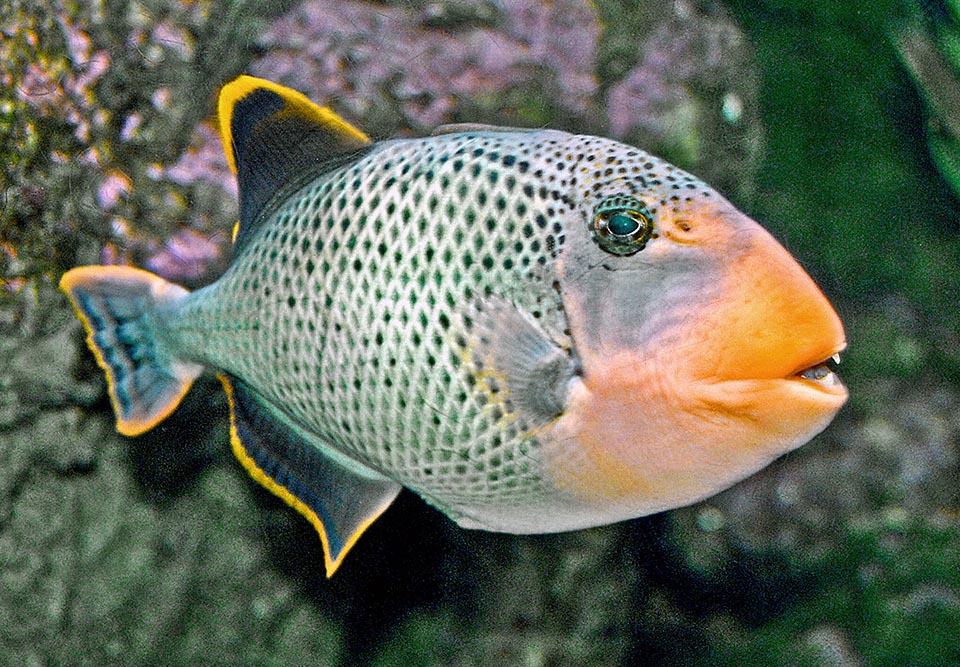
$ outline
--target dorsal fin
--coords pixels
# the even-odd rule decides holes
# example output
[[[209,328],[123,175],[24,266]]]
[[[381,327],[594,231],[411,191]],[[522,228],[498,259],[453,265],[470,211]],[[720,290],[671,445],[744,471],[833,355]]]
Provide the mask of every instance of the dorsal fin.
[[[464,122],[466,123],[454,123],[441,125],[435,128],[430,132],[431,136],[437,136],[449,134],[473,132],[509,133],[522,132],[534,132],[541,131],[543,128],[528,128],[508,126],[501,126],[489,124]]]
[[[284,199],[297,189],[320,174],[354,160],[373,145],[369,137],[343,120],[329,108],[318,106],[299,92],[265,80],[243,75],[227,84],[221,91],[218,105],[219,125],[228,164],[237,175],[240,194],[240,218],[236,244],[237,251],[263,219]]]

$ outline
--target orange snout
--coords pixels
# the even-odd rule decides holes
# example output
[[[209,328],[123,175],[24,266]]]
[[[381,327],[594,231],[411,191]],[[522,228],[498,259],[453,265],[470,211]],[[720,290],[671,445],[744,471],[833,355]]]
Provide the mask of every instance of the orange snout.
[[[757,227],[748,246],[730,261],[717,299],[704,315],[708,321],[703,330],[708,340],[700,343],[713,352],[700,357],[703,363],[696,374],[717,381],[789,378],[825,361],[845,347],[845,337],[840,319],[829,302],[814,282],[790,254],[764,230]]]
[[[838,377],[821,365],[846,346],[842,325],[831,304],[794,258],[763,228],[739,212],[726,208],[684,213],[685,225],[675,234],[670,219],[660,219],[666,242],[650,248],[663,258],[662,272],[676,271],[660,293],[668,296],[647,311],[658,318],[638,348],[617,345],[623,329],[609,324],[622,309],[603,311],[606,319],[593,313],[593,328],[574,336],[596,343],[579,347],[585,373],[572,389],[568,409],[552,428],[545,447],[549,474],[559,488],[586,502],[607,508],[605,513],[636,516],[690,503],[717,492],[769,464],[776,457],[808,441],[827,426],[848,396]],[[600,341],[594,331],[614,332]],[[685,294],[687,284],[697,287]],[[699,281],[683,282],[692,275]]]

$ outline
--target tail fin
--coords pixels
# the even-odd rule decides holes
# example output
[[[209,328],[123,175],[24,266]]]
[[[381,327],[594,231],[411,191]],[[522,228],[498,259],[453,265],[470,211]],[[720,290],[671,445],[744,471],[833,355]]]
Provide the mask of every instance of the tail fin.
[[[202,365],[176,358],[157,336],[158,308],[188,296],[188,291],[148,272],[130,267],[110,266],[89,266],[69,270],[61,279],[60,286],[70,299],[88,334],[87,341],[99,364],[106,373],[110,398],[117,418],[117,430],[124,435],[138,435],[150,429],[165,418],[174,410],[202,370]]]

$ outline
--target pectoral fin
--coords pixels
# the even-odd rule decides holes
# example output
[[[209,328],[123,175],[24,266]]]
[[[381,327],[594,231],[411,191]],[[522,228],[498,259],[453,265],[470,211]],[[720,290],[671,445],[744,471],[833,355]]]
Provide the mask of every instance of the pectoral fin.
[[[570,352],[554,342],[533,318],[505,299],[491,296],[480,300],[468,314],[465,341],[469,358],[479,387],[504,406],[506,412],[516,414],[535,427],[545,424],[559,416],[565,410],[570,383],[577,373],[577,364]]]
[[[231,415],[231,438],[234,454],[253,478],[304,516],[318,530],[323,546],[327,577],[332,576],[359,537],[391,504],[401,489],[399,484],[357,464],[338,459],[323,450],[314,439],[284,424],[257,402],[255,395],[238,380],[220,375],[229,400]]]

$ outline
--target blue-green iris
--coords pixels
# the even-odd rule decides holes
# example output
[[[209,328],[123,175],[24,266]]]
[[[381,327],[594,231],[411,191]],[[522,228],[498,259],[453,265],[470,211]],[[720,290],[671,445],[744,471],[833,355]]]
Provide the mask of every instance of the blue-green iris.
[[[607,223],[607,228],[611,234],[619,236],[627,236],[637,231],[641,224],[632,216],[625,213],[616,213],[611,217]]]
[[[594,239],[601,248],[609,253],[622,256],[631,255],[642,250],[653,235],[653,217],[642,201],[634,197],[625,195],[619,195],[606,198],[596,207],[591,231]]]

